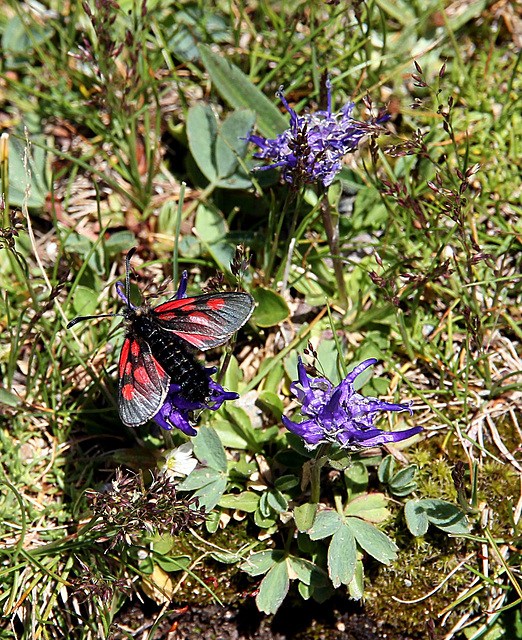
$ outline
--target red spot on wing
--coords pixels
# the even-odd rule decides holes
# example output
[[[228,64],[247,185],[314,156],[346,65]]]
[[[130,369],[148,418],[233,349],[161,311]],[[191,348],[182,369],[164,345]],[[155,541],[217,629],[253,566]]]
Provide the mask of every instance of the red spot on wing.
[[[135,390],[134,386],[131,384],[126,384],[128,385],[124,385],[121,389],[121,393],[124,399],[127,400],[131,400],[134,394]]]
[[[124,368],[124,372],[126,375],[130,375],[132,371],[132,364],[129,360]]]
[[[137,340],[136,342],[136,340],[132,342],[131,348],[131,352],[134,357],[138,357],[138,356],[140,353],[140,347]]]
[[[224,299],[220,298],[213,298],[207,301],[207,306],[212,309],[215,310],[219,310],[225,306],[225,302]]]
[[[120,366],[119,373],[120,377],[123,377],[125,371],[125,367],[128,360],[129,351],[130,347],[130,341],[127,337],[124,342],[121,352],[120,359]]]
[[[205,350],[209,342],[209,337],[202,334],[186,333],[179,331],[175,331],[175,334],[188,342],[194,346],[203,350]]]
[[[167,375],[164,369],[163,368],[156,359],[152,355],[152,359],[157,370],[159,377],[162,378],[166,377]]]
[[[142,366],[135,368],[134,375],[134,377],[137,382],[143,385],[151,384],[150,383],[151,381],[146,369]]]

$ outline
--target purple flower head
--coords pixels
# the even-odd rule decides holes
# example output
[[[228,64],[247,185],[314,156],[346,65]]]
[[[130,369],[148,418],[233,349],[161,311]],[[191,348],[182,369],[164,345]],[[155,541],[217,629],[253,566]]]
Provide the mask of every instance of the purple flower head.
[[[343,156],[356,150],[359,142],[364,136],[373,131],[377,131],[376,125],[386,120],[387,116],[365,122],[356,121],[351,117],[355,104],[349,101],[337,114],[331,112],[331,81],[326,81],[328,106],[327,110],[298,116],[285,99],[282,86],[277,94],[290,115],[290,127],[274,139],[266,139],[250,133],[248,140],[256,144],[261,149],[253,156],[271,161],[271,165],[256,168],[260,170],[281,167],[284,181],[298,186],[306,182],[322,182],[326,188],[332,183],[336,174],[341,170]]]
[[[305,366],[299,357],[298,370],[299,380],[289,386],[302,405],[301,412],[305,418],[301,423],[294,423],[285,416],[282,417],[283,424],[290,431],[303,438],[306,448],[310,450],[315,449],[319,444],[337,442],[343,449],[356,450],[406,439],[422,431],[422,426],[398,432],[388,432],[373,427],[374,416],[380,411],[409,411],[412,416],[412,410],[408,404],[397,404],[382,402],[377,398],[364,396],[354,390],[353,383],[358,376],[370,366],[376,363],[377,359],[369,359],[356,366],[338,386],[333,389],[331,382],[324,378],[309,378],[306,373]]]
[[[224,401],[234,400],[240,397],[237,393],[225,391],[218,383],[213,380],[210,376],[216,372],[217,367],[205,368],[209,384],[209,396],[205,399],[201,401],[189,401],[179,394],[180,386],[176,384],[171,384],[167,396],[163,405],[153,419],[158,425],[167,430],[172,430],[174,427],[179,429],[188,436],[196,436],[197,432],[193,426],[192,412],[207,409],[215,411],[220,408]]]

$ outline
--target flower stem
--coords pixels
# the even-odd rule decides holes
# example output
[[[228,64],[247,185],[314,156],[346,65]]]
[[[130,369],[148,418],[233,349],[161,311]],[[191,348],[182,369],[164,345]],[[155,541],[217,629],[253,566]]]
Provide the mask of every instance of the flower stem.
[[[328,459],[326,455],[332,444],[328,443],[325,443],[320,446],[317,452],[315,459],[311,461],[311,476],[310,480],[311,488],[311,503],[318,503],[320,499],[320,477],[322,468]]]
[[[343,272],[342,260],[340,256],[339,245],[339,227],[338,223],[339,219],[338,215],[334,217],[332,213],[327,193],[324,191],[321,201],[320,208],[324,226],[333,261],[334,273],[337,284],[340,304],[345,311],[347,307],[347,295]]]

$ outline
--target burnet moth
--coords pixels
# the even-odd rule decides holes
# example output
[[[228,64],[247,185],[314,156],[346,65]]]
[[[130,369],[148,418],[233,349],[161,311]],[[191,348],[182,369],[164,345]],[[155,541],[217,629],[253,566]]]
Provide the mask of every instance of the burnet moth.
[[[117,292],[126,304],[121,313],[76,317],[67,324],[68,330],[80,321],[102,317],[123,316],[125,326],[125,334],[119,362],[119,383],[118,406],[121,419],[126,426],[135,427],[143,424],[156,415],[164,403],[171,384],[179,385],[179,393],[188,403],[203,403],[209,397],[209,380],[204,368],[192,355],[193,347],[203,351],[222,344],[247,322],[254,310],[254,301],[251,295],[241,292],[212,293],[186,298],[184,288],[180,288],[176,296],[154,307],[146,303],[138,307],[130,302],[130,261],[135,251],[134,247],[126,255],[125,292],[121,281],[116,284]]]

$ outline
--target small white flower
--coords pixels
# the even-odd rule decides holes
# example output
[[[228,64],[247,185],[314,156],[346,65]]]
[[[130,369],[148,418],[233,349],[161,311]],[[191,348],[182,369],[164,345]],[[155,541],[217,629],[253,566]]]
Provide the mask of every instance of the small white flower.
[[[193,445],[191,442],[187,442],[169,451],[165,457],[165,461],[162,467],[162,472],[173,478],[177,476],[187,476],[193,471],[197,464],[197,459],[193,455]]]

